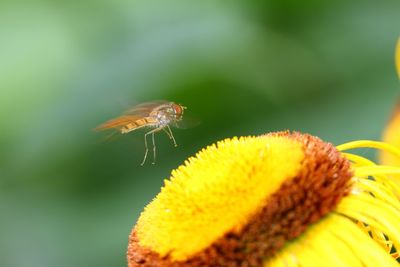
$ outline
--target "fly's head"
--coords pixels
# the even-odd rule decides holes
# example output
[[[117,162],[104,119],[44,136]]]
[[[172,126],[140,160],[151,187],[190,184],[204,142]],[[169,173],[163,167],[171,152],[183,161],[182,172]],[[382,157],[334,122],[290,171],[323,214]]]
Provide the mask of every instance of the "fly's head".
[[[179,121],[182,120],[184,112],[184,111],[186,108],[186,107],[179,104],[171,103],[171,111],[173,115],[173,117],[175,121]]]

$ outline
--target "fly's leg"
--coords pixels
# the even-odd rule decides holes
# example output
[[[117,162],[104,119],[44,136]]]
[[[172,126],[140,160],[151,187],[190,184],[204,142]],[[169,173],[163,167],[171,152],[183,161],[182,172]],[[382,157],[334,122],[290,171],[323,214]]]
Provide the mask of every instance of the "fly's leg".
[[[164,129],[163,127],[163,131],[168,135],[169,139],[173,140],[175,148],[177,145],[171,130],[169,126],[167,125]],[[166,128],[168,129],[165,129]]]
[[[156,147],[154,135],[154,131],[152,134],[153,149],[153,160],[152,164],[155,164],[156,158]]]
[[[172,139],[175,147],[177,147],[177,144],[172,132],[169,126],[170,125],[166,125],[166,127],[168,130],[170,138]]]
[[[153,148],[153,152],[154,158],[153,165],[155,162],[156,149],[154,137],[154,133],[159,131],[163,129],[165,127],[160,127],[155,129],[154,129],[148,132],[144,135],[145,143],[145,154],[143,160],[141,164],[141,166],[143,166],[146,160],[148,152],[147,136],[148,134],[152,134]]]
[[[171,139],[172,141],[173,138],[169,132],[164,128],[163,127],[163,131],[168,135],[169,139]]]
[[[145,142],[145,152],[143,160],[141,164],[141,166],[143,166],[146,160],[148,152],[147,137],[147,132],[144,136]]]

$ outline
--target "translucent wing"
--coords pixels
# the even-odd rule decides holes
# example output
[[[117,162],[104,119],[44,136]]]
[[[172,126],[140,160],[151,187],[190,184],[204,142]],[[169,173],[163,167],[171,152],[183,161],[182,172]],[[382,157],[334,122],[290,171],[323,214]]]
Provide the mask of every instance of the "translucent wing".
[[[147,117],[153,109],[161,105],[163,105],[169,103],[169,101],[161,100],[156,100],[158,101],[153,101],[140,104],[135,106],[130,109],[129,109],[123,114],[127,114],[143,117]]]
[[[165,104],[170,102],[163,100],[157,100],[159,101],[146,102],[133,107],[125,112],[124,115],[118,117],[110,120],[102,124],[95,128],[96,131],[111,129],[115,129],[122,132],[122,133],[140,128],[147,125],[151,125],[155,123],[154,118],[149,117],[149,115],[153,109],[161,105]]]
[[[174,126],[177,128],[182,129],[190,129],[195,127],[202,123],[201,122],[198,118],[191,117],[190,115],[185,115],[183,119],[180,121],[175,122]]]
[[[120,130],[127,125],[134,123],[138,120],[142,119],[144,117],[140,116],[128,115],[124,115],[113,119],[112,119],[96,127],[95,130],[98,131],[110,129],[115,129]]]

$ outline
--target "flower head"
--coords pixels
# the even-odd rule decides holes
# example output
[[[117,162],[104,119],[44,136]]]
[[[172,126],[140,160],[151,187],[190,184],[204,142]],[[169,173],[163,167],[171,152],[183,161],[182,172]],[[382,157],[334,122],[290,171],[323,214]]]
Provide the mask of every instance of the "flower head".
[[[400,79],[400,37],[397,42],[396,50],[395,55],[395,62],[397,70],[397,72]]]
[[[383,138],[384,142],[388,143],[396,147],[400,147],[400,101],[395,108],[395,109],[392,114],[392,116],[390,120],[383,133]],[[391,153],[384,151],[383,150],[380,154],[380,160],[383,164],[388,165],[400,166],[400,158],[396,156]],[[400,180],[400,176],[398,176],[399,182]]]
[[[393,111],[390,119],[388,124],[385,128],[383,134],[383,141],[392,145],[396,147],[400,148],[400,102],[399,100]],[[400,166],[400,158],[395,156],[391,153],[385,151],[381,151],[380,156],[380,161],[382,164],[389,165]],[[396,67],[400,79],[400,39],[399,37],[397,44],[395,57]],[[392,175],[393,179],[395,179],[400,186],[400,175]]]
[[[330,144],[310,135],[286,132],[278,132],[262,136],[227,139],[200,151],[196,156],[188,159],[184,165],[173,171],[171,176],[155,199],[145,208],[131,234],[128,249],[128,266],[319,266],[318,261],[323,265],[337,266],[356,263],[360,266],[377,266],[377,262],[389,266],[396,266],[394,247],[400,248],[400,191],[384,174],[400,171],[400,169],[376,166],[366,159],[352,154],[344,154]],[[347,143],[338,149],[349,149],[364,145],[370,145],[386,148],[381,143]]]

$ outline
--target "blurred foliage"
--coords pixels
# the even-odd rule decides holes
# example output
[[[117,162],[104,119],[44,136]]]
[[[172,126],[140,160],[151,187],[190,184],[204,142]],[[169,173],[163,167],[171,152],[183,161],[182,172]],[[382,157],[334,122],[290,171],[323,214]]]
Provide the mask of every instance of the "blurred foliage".
[[[178,0],[168,1],[17,1],[0,3],[0,144],[1,148],[0,167],[0,266],[51,266],[126,266],[125,254],[128,235],[140,212],[157,192],[170,171],[203,147],[225,137],[260,134],[271,131],[290,129],[308,132],[337,144],[354,139],[378,139],[397,96],[399,87],[393,64],[394,45],[399,34],[400,4],[399,0],[387,1],[328,1],[260,0],[223,2],[211,1],[191,2]],[[156,165],[139,166],[144,151],[143,131],[130,134],[109,142],[103,142],[104,136],[91,130],[102,122],[118,115],[132,105],[155,99],[168,99],[188,106],[188,113],[203,122],[195,128],[174,131],[179,146],[175,149],[164,134],[157,135],[158,161]]]

